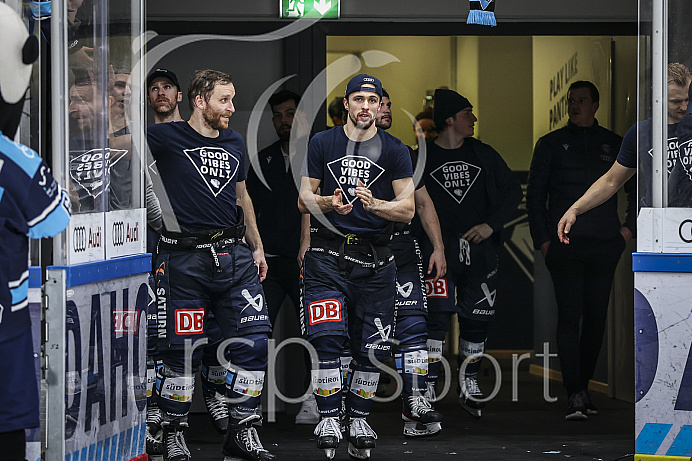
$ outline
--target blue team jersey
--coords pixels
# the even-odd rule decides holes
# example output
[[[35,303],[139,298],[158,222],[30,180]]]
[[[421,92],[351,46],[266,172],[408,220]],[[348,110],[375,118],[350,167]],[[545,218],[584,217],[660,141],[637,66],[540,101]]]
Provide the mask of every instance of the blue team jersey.
[[[400,140],[379,129],[374,137],[364,142],[355,142],[349,139],[340,125],[317,134],[310,140],[306,161],[303,167],[302,176],[320,180],[320,192],[326,196],[332,195],[337,188],[341,189],[344,203],[354,204],[352,211],[346,215],[340,215],[335,210],[325,214],[330,223],[344,233],[365,234],[381,231],[388,225],[389,221],[365,210],[360,201],[355,195],[355,190],[360,179],[370,190],[375,198],[390,201],[395,198],[392,181],[409,177],[413,174],[409,150]]]
[[[182,229],[192,232],[227,228],[238,224],[236,184],[246,179],[245,156],[245,146],[241,136],[231,129],[221,130],[218,138],[210,138],[203,136],[196,131],[185,121],[159,124],[148,127],[148,143],[176,218]]]
[[[28,307],[28,238],[52,237],[67,227],[71,213],[69,198],[51,175],[48,167],[37,153],[25,146],[16,143],[0,134],[0,258],[4,266],[0,271],[0,342],[15,337],[30,328],[30,320]]]

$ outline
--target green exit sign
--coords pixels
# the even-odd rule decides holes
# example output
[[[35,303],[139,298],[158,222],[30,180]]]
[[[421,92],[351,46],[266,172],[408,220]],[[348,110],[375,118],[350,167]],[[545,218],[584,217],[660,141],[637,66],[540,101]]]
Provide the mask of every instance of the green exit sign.
[[[280,0],[280,17],[284,19],[317,18],[338,19],[340,14],[340,7],[339,0]]]

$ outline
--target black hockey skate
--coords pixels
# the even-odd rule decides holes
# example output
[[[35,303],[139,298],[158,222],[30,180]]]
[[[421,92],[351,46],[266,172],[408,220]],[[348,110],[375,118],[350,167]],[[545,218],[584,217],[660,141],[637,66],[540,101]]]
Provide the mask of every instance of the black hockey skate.
[[[275,459],[275,456],[269,453],[262,445],[253,423],[262,417],[255,413],[240,420],[230,417],[228,429],[224,441],[222,452],[225,456],[224,461],[238,461],[242,460],[253,461],[271,461]]]
[[[159,408],[157,407],[148,406],[147,410],[145,434],[146,446],[146,453],[149,455],[163,455],[163,433],[161,424],[163,417]]]
[[[317,442],[317,448],[324,449],[327,460],[331,460],[335,457],[335,452],[339,445],[340,441],[343,437],[340,425],[339,417],[325,417],[319,422],[314,431],[314,434],[318,437]]]
[[[409,437],[416,437],[433,435],[441,431],[442,414],[434,410],[425,397],[420,395],[403,395],[403,402],[402,419],[404,422],[404,428],[403,435]]]
[[[207,411],[211,417],[214,429],[222,435],[227,433],[229,422],[229,415],[228,406],[221,395],[212,390],[211,395],[205,392],[204,399]]]
[[[356,460],[369,460],[371,451],[376,445],[377,434],[374,431],[368,424],[364,418],[351,418],[349,422],[346,437],[349,442],[348,451],[350,458]]]
[[[163,441],[163,459],[166,461],[191,461],[191,454],[187,447],[184,436],[184,430],[188,427],[187,423],[163,421],[162,423]]]
[[[482,410],[485,406],[484,402],[485,398],[478,385],[476,375],[465,377],[461,387],[459,399],[459,403],[463,409],[477,419],[481,417]]]

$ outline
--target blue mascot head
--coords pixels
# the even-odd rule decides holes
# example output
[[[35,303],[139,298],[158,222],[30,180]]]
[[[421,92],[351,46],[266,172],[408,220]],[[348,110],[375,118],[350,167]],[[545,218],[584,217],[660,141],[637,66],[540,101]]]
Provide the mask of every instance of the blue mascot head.
[[[6,4],[0,2],[0,55],[0,131],[9,138],[14,138],[21,119],[23,104],[32,69],[32,64],[38,56],[38,41],[35,36],[29,36],[27,29],[22,20],[12,8]]]

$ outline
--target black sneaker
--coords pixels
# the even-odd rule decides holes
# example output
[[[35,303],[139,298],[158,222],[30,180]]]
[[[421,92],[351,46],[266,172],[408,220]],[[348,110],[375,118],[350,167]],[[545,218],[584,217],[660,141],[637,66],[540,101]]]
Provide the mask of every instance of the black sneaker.
[[[588,419],[588,416],[586,404],[588,397],[585,391],[580,391],[580,392],[573,394],[569,397],[569,405],[567,413],[564,420],[575,421],[584,421]]]
[[[589,416],[598,415],[598,410],[592,402],[590,398],[590,395],[588,391],[585,391],[585,406],[587,411],[587,415]]]

